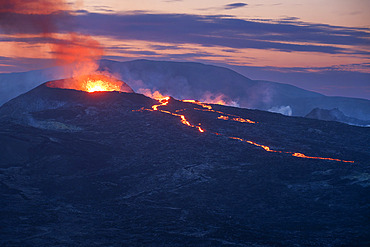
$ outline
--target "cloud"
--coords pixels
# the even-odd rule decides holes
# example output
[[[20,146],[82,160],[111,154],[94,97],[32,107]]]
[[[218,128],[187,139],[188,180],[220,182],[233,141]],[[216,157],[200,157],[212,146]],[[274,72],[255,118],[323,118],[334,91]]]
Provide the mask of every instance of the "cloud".
[[[117,52],[123,51],[126,54],[145,55],[143,56],[154,56],[161,55],[158,53],[153,51],[139,50],[130,50],[123,48],[124,49],[114,47],[110,47],[106,49],[115,50]]]
[[[4,69],[5,70],[9,72],[15,72],[24,71],[26,67],[28,69],[26,70],[34,69],[38,69],[41,67],[45,68],[50,66],[53,65],[53,60],[51,59],[35,58],[27,58],[23,57],[17,58],[13,58],[0,56],[0,70]]]
[[[95,6],[93,7],[95,11],[110,12],[115,12],[108,6]]]
[[[239,19],[232,17],[208,16],[204,16],[180,14],[150,14],[146,13],[138,14],[108,14],[88,13],[90,14],[75,16],[79,19],[80,27],[87,33],[103,36],[108,36],[120,40],[131,39],[178,44],[191,43],[207,46],[223,46],[227,48],[240,48],[271,49],[289,52],[299,51],[306,52],[317,52],[333,54],[344,54],[352,53],[367,54],[365,50],[357,51],[345,46],[357,46],[369,47],[368,39],[370,38],[369,29],[362,29],[298,22],[293,18],[284,22],[271,22],[251,21]]]
[[[86,12],[78,14],[69,13],[76,25],[71,25],[79,32],[97,36],[113,38],[117,40],[139,40],[149,42],[159,42],[169,44],[169,47],[157,47],[158,50],[174,49],[182,44],[194,44],[206,47],[220,46],[230,50],[235,49],[247,48],[267,50],[274,50],[288,52],[310,52],[332,54],[354,54],[369,55],[369,48],[370,28],[353,28],[303,22],[296,18],[286,18],[276,21],[246,20],[228,16],[206,16],[182,14],[155,14],[142,12],[116,13],[90,13]],[[44,15],[26,15],[16,13],[9,17],[8,21],[15,17],[19,21],[26,20],[30,22],[46,20]],[[36,34],[42,32],[41,30],[30,28],[25,21],[16,31],[16,33]],[[69,21],[58,23],[60,32],[68,32],[72,29]],[[16,37],[12,40],[17,41]]]
[[[249,5],[245,3],[231,3],[233,4],[228,4],[223,7],[228,10],[230,9],[233,9],[243,7]]]
[[[156,50],[175,50],[182,49],[178,46],[172,45],[151,45],[151,49],[152,48]]]

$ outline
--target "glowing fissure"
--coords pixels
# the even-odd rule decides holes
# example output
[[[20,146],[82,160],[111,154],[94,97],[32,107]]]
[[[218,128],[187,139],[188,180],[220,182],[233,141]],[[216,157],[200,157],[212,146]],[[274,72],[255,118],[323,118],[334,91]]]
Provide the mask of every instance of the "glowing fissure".
[[[211,106],[211,109],[204,109],[194,108],[194,110],[209,112],[212,112],[222,114],[222,115],[218,117],[218,119],[234,121],[245,123],[247,123],[253,124],[258,123],[249,119],[246,119],[242,118],[239,116],[231,114],[229,114],[219,111],[213,110]]]
[[[322,157],[319,157],[307,156],[304,154],[296,152],[285,152],[271,149],[270,147],[256,143],[251,141],[236,137],[227,137],[231,139],[237,140],[248,143],[255,146],[263,148],[264,150],[268,152],[281,153],[289,154],[294,157],[304,158],[309,159],[313,159],[326,160],[342,162],[347,163],[354,163],[354,161],[350,161],[338,159]]]
[[[247,143],[263,149],[268,152],[277,153],[288,154],[294,157],[309,159],[326,160],[341,162],[348,163],[354,163],[354,161],[350,161],[332,158],[320,157],[308,156],[302,153],[294,152],[287,152],[283,151],[275,150],[265,145],[259,144],[255,142],[238,137],[226,136],[220,133],[214,132],[208,132],[212,134],[219,136],[224,136],[230,139],[239,141]],[[147,109],[143,108],[139,110],[133,110],[136,111],[141,111],[145,110],[150,111],[157,111],[178,117],[181,119],[181,123],[185,125],[193,128],[197,128],[199,132],[203,133],[206,131],[198,125],[193,125],[188,121],[184,115],[177,113],[185,110],[184,109],[180,110],[176,110],[177,114],[169,111],[158,109],[160,107],[167,106],[169,103],[170,97],[166,97],[158,100],[160,104],[154,105],[153,104],[152,109]],[[254,124],[257,123],[251,120],[242,118],[239,116],[234,115],[225,113],[220,111],[216,111],[209,105],[198,101],[192,100],[182,100],[182,102],[190,103],[198,105],[203,107],[203,109],[195,108],[193,110],[198,110],[218,113],[222,115],[217,118],[224,120],[229,120],[241,122],[252,123]]]
[[[227,116],[222,115],[218,117],[218,119],[227,120],[235,121],[243,123],[249,123],[254,124],[257,123],[253,121],[248,119],[244,119],[239,117],[233,118],[231,118]]]
[[[154,105],[153,104],[152,109],[156,111],[158,110],[158,107],[168,105],[170,97],[166,97],[162,99],[160,99],[158,100],[160,104],[158,105]]]
[[[188,121],[184,115],[179,114],[170,112],[171,111],[159,110],[158,107],[165,106],[169,104],[170,97],[166,97],[158,100],[160,104],[156,105],[153,105],[152,108],[153,111],[157,111],[171,115],[182,118],[181,119],[181,123],[188,126],[193,128],[197,128],[199,132],[201,132],[202,133],[206,131],[199,126],[193,125]],[[147,110],[149,109],[145,109],[143,110]]]
[[[196,104],[202,106],[202,107],[207,109],[212,110],[212,106],[209,105],[195,100],[180,100],[183,102]]]
[[[328,160],[341,162],[350,163],[354,163],[354,161],[349,161],[337,159],[332,158],[316,157],[307,156],[301,153],[293,153],[292,156],[297,157],[311,159],[315,159]]]

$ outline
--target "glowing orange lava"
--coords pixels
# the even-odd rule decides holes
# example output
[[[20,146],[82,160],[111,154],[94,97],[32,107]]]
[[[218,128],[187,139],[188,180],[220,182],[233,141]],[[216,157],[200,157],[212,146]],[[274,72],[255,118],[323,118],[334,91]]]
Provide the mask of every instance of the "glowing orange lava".
[[[182,102],[184,102],[196,104],[202,106],[204,108],[208,108],[206,109],[212,110],[212,106],[206,104],[198,101],[192,100],[182,100]]]
[[[292,156],[297,157],[303,158],[314,159],[328,160],[341,162],[350,163],[354,163],[354,161],[349,161],[337,159],[329,158],[319,157],[315,157],[307,156],[301,153],[293,153]]]
[[[326,160],[335,161],[347,163],[354,163],[354,161],[350,161],[338,159],[322,157],[320,157],[306,156],[305,154],[294,152],[285,152],[271,149],[271,148],[265,145],[262,145],[251,141],[236,137],[228,137],[231,139],[237,140],[248,143],[255,146],[263,148],[264,150],[268,152],[281,153],[289,154],[293,156],[294,157],[304,158],[307,159],[311,159]],[[218,135],[220,135],[219,133]]]
[[[81,90],[86,91],[92,93],[92,92],[103,91],[120,91],[120,90],[122,83],[116,80],[114,80],[108,77],[100,75],[93,75],[95,76],[90,76],[82,77],[77,79],[81,87]]]
[[[158,107],[168,105],[170,97],[165,97],[163,98],[158,100],[160,104],[156,105],[154,105],[153,104],[152,109],[156,111],[158,110]]]
[[[112,77],[103,75],[91,75],[87,76],[81,76],[69,79],[54,81],[46,83],[48,87],[59,88],[72,89],[89,92],[90,93],[101,91],[110,91],[133,92],[132,89],[123,82],[116,79]]]
[[[206,131],[199,126],[193,125],[187,120],[185,116],[177,113],[169,112],[171,111],[161,110],[157,108],[160,107],[165,106],[169,104],[170,97],[166,96],[168,97],[166,97],[159,99],[158,100],[160,104],[154,105],[153,104],[152,109],[143,109],[138,111],[140,111],[144,110],[153,111],[157,111],[168,114],[173,116],[180,117],[181,121],[181,123],[188,126],[193,128],[197,128],[199,132],[203,133]]]
[[[212,112],[222,114],[224,115],[219,116],[218,119],[235,121],[244,123],[248,123],[255,124],[256,122],[249,119],[246,119],[242,118],[239,116],[231,114],[229,114],[219,111],[213,110],[212,106],[206,104],[198,101],[190,100],[182,100],[183,102],[192,103],[202,106],[204,109],[194,108],[194,110],[204,111],[208,112]],[[228,116],[223,116],[226,115]],[[229,118],[232,117],[231,119]]]
[[[227,120],[235,121],[243,123],[249,123],[254,124],[257,123],[253,121],[248,119],[244,119],[240,117],[231,118],[231,119],[227,116],[222,115],[218,117],[218,119]]]
[[[302,153],[294,152],[287,152],[283,151],[275,150],[270,147],[265,145],[259,144],[255,142],[238,137],[226,136],[228,139],[236,140],[250,144],[263,149],[268,152],[286,154],[288,154],[294,157],[309,159],[327,160],[341,162],[350,163],[354,163],[354,161],[350,161],[338,159],[331,158],[321,157],[308,156]],[[139,111],[147,110],[148,111],[157,111],[175,116],[181,118],[181,123],[187,126],[198,129],[199,132],[204,133],[205,129],[201,128],[200,125],[193,125],[188,121],[184,115],[177,113],[186,110],[184,109],[178,110],[174,113],[169,111],[158,109],[159,107],[168,106],[170,99],[170,97],[165,97],[158,100],[160,104],[154,105],[153,104],[152,109],[147,109],[143,108]],[[195,110],[199,110],[208,112],[212,112],[222,114],[218,119],[236,121],[244,123],[250,123],[255,124],[256,122],[251,120],[242,118],[239,116],[234,115],[225,113],[220,111],[216,111],[209,105],[198,101],[192,100],[182,100],[182,102],[195,104],[203,107],[203,109],[193,108]],[[212,134],[219,136],[224,136],[223,134],[214,132],[208,132]]]
[[[107,81],[99,80],[87,80],[86,83],[86,90],[84,90],[88,92],[107,91],[120,91],[120,86],[118,85],[113,84]]]
[[[222,115],[218,117],[218,119],[227,120],[229,120],[229,117],[228,116],[224,116]]]

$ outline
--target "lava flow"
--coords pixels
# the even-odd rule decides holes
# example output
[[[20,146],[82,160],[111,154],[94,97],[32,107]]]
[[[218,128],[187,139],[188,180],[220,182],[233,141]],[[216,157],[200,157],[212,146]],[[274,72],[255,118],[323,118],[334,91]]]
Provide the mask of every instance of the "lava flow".
[[[206,105],[207,107],[203,106],[205,105],[204,103],[196,102],[196,104],[200,105],[205,108],[208,108],[206,109],[193,108],[196,110],[208,112],[212,112],[221,114],[223,114],[219,116],[218,119],[235,121],[244,123],[248,123],[255,124],[256,122],[249,119],[245,119],[235,115],[229,114],[219,111],[213,110],[213,109],[210,105]],[[192,102],[188,100],[185,100],[187,101],[182,100],[184,102]]]
[[[237,117],[231,118],[228,116],[226,116],[222,115],[218,117],[218,119],[227,120],[235,121],[245,123],[250,123],[254,124],[257,123],[253,121],[248,119],[244,119],[240,117]]]
[[[201,106],[206,109],[193,108],[196,110],[200,110],[224,114],[217,118],[219,119],[235,121],[239,122],[250,123],[254,124],[255,122],[251,120],[247,119],[244,119],[240,117],[235,115],[229,114],[219,111],[217,111],[213,110],[212,106],[209,105],[195,100],[180,100],[183,102],[196,104]],[[229,116],[232,117],[234,118],[229,118]],[[223,116],[226,115],[228,116]]]
[[[302,153],[294,152],[287,152],[283,151],[275,150],[268,146],[264,145],[248,140],[243,139],[238,137],[226,136],[228,139],[236,140],[250,144],[263,149],[268,152],[288,154],[294,157],[309,159],[327,160],[341,162],[350,163],[354,163],[354,161],[350,161],[332,158],[320,157],[308,156]],[[226,120],[236,121],[238,122],[255,124],[257,122],[247,119],[241,118],[240,116],[229,114],[219,111],[213,110],[212,106],[198,101],[192,100],[182,100],[182,102],[195,104],[201,106],[203,109],[197,108],[192,108],[195,110],[218,113],[221,114],[217,119]],[[144,110],[151,111],[157,111],[175,116],[181,118],[181,123],[188,126],[193,128],[197,128],[199,132],[203,133],[206,131],[200,127],[201,124],[197,125],[193,125],[188,121],[184,115],[177,113],[185,110],[178,110],[174,113],[169,111],[159,109],[159,107],[168,106],[170,99],[170,97],[165,97],[158,100],[160,104],[154,105],[153,104],[152,109],[146,109],[142,108],[140,111]],[[208,133],[213,134],[219,136],[224,136],[223,134],[212,132]]]
[[[163,106],[165,106],[169,104],[170,97],[165,97],[163,98],[158,100],[160,104],[156,105],[153,105],[152,108],[153,111],[158,111],[175,116],[180,117],[181,119],[181,123],[183,123],[183,124],[193,128],[197,128],[199,132],[201,132],[202,133],[206,131],[199,126],[193,125],[188,121],[184,115],[179,114],[170,112],[171,111],[159,110],[158,107]],[[148,110],[147,108],[146,110]]]

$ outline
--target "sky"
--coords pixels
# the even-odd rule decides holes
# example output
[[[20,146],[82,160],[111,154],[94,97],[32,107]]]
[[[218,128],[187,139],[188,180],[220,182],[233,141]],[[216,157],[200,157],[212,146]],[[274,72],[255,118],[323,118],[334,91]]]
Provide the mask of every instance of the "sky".
[[[299,87],[328,95],[364,98],[370,99],[370,14],[370,1],[366,0],[288,0],[261,0],[239,1],[215,0],[90,0],[65,2],[61,0],[51,1],[58,4],[49,8],[34,6],[32,11],[17,10],[11,15],[1,17],[1,8],[6,1],[15,2],[16,7],[26,0],[0,0],[0,73],[25,71],[55,66],[55,44],[70,32],[82,33],[84,38],[78,38],[78,42],[89,40],[88,44],[95,47],[95,41],[101,44],[103,51],[93,53],[104,58],[121,61],[141,59],[200,62],[228,67],[252,79],[267,80],[291,84]],[[42,30],[33,27],[33,23],[44,23]],[[59,7],[68,14],[55,14]],[[54,35],[45,35],[45,29],[49,34],[51,28]],[[38,0],[43,3],[51,0]],[[51,22],[55,25],[45,25]]]

